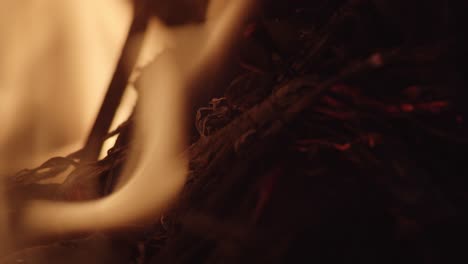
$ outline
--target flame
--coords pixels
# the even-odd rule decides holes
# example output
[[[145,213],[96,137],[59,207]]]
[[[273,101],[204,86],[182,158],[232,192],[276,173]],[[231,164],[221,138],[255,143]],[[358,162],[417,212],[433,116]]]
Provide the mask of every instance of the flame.
[[[192,83],[208,79],[221,64],[240,28],[256,1],[248,0],[210,0],[206,23],[169,28],[156,21],[153,25],[159,32],[158,36],[164,36],[162,48],[152,52],[160,52],[156,59],[146,67],[136,83],[139,93],[139,101],[136,113],[135,143],[132,147],[129,160],[123,173],[123,178],[128,180],[116,192],[105,198],[96,201],[75,203],[44,201],[35,201],[25,207],[16,225],[16,239],[25,241],[98,230],[113,230],[146,223],[158,217],[174,200],[185,183],[187,172],[187,158],[182,154],[185,147],[186,132],[185,123],[188,89],[197,86]],[[4,216],[0,215],[0,221],[5,220]]]
[[[18,170],[29,167],[35,167],[48,158],[73,152],[81,147],[96,115],[117,60],[129,26],[132,12],[130,3],[126,0],[34,1],[14,1],[0,0],[0,35],[2,39],[0,46],[0,117],[2,128],[0,132],[0,175],[13,173]]]
[[[0,254],[6,250],[10,243],[6,198],[2,189],[3,175],[9,175],[23,168],[35,167],[50,157],[71,153],[83,145],[85,137],[93,122],[118,58],[131,18],[131,4],[126,0],[38,1],[14,1],[0,0],[0,71],[0,209]]]

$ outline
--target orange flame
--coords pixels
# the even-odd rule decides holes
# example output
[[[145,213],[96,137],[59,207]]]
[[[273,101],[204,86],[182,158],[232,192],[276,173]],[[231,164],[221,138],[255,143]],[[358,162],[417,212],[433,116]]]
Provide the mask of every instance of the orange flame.
[[[154,24],[164,38],[163,50],[150,65],[146,67],[136,83],[139,93],[139,102],[137,110],[135,140],[123,177],[129,179],[122,187],[108,197],[92,202],[71,203],[44,201],[34,201],[26,207],[18,224],[19,237],[23,240],[32,240],[50,236],[57,236],[97,230],[111,230],[145,223],[156,218],[169,206],[184,185],[187,173],[187,158],[182,155],[185,145],[186,130],[184,125],[187,89],[194,86],[192,82],[209,78],[222,62],[240,28],[256,1],[248,0],[210,0],[206,23],[198,25],[190,25],[174,28],[168,28],[161,23]]]
[[[18,170],[28,167],[35,167],[48,158],[58,155],[63,155],[75,151],[83,144],[85,137],[93,122],[113,71],[131,19],[131,4],[127,1],[119,0],[41,1],[14,1],[0,0],[0,35],[2,39],[0,46],[0,117],[2,129],[0,129],[0,175],[13,173]]]

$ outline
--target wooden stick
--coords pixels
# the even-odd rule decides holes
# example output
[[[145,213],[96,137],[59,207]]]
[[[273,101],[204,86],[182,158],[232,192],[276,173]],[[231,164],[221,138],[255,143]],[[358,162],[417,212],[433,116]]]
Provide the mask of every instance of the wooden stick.
[[[132,23],[115,71],[107,92],[96,119],[83,149],[78,155],[82,162],[92,162],[97,160],[104,141],[105,137],[108,132],[127,85],[130,74],[137,61],[138,56],[132,56],[130,51],[134,49],[141,50],[143,39],[141,39],[136,43],[134,42],[135,36],[145,32],[147,27],[149,15],[148,8],[148,0],[137,0],[134,5],[134,15]]]

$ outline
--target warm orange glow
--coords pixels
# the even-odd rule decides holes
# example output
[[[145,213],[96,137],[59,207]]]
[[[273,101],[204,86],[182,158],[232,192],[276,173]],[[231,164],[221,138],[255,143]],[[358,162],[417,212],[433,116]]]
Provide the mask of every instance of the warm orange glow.
[[[185,145],[184,109],[188,85],[195,80],[203,80],[219,66],[246,17],[256,1],[249,0],[211,0],[206,24],[190,25],[174,28],[168,28],[154,20],[150,29],[156,41],[147,40],[148,46],[140,60],[144,64],[152,54],[160,54],[143,71],[136,83],[139,93],[139,102],[136,119],[135,140],[126,169],[123,174],[123,179],[128,179],[117,191],[106,198],[96,201],[70,204],[46,201],[35,201],[25,208],[15,237],[27,240],[53,235],[64,235],[77,232],[99,230],[110,230],[144,223],[157,217],[174,199],[184,184],[187,173],[187,159],[182,155]],[[40,113],[47,115],[52,110],[43,103]],[[86,46],[83,39],[76,35],[76,45]],[[101,68],[96,77],[108,76],[106,69]],[[89,117],[95,115],[95,110],[88,110]],[[77,96],[82,97],[83,90],[77,90]],[[73,84],[83,88],[83,81]],[[87,98],[94,102],[98,96]],[[0,229],[0,236],[7,237],[4,233]],[[68,124],[76,122],[67,118]],[[70,57],[62,58],[69,63]],[[85,124],[85,117],[79,117]],[[58,131],[64,126],[57,126]]]
[[[37,166],[46,159],[56,155],[64,155],[78,149],[82,144],[93,122],[114,68],[130,22],[131,10],[130,4],[127,0],[33,1],[14,1],[0,0],[0,93],[0,117],[2,129],[0,129],[0,175],[13,172],[23,168]]]
[[[8,175],[21,169],[34,167],[54,156],[66,155],[80,148],[93,122],[118,58],[131,18],[131,6],[128,0],[39,1],[14,1],[0,0],[0,125],[0,176]],[[0,253],[7,243],[6,208],[5,199],[0,191]]]

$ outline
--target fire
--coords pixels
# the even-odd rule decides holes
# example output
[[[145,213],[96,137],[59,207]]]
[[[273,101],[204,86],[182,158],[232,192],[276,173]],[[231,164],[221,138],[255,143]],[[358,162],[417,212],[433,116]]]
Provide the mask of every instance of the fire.
[[[97,1],[91,0],[69,1],[12,1],[0,0],[0,35],[2,39],[0,46],[0,117],[2,129],[0,129],[0,175],[10,174],[27,167],[35,167],[48,158],[58,155],[63,155],[75,151],[82,145],[95,117],[118,58],[131,18],[131,4],[123,0],[109,0]]]
[[[139,101],[136,114],[135,143],[132,148],[129,160],[123,175],[123,179],[129,179],[116,192],[105,198],[96,201],[76,203],[41,201],[35,201],[25,207],[15,227],[16,240],[28,241],[45,238],[99,230],[113,230],[146,223],[155,219],[169,206],[184,185],[187,172],[187,158],[182,154],[185,147],[186,130],[184,125],[187,96],[191,91],[186,90],[192,87],[197,87],[196,83],[211,77],[221,64],[240,28],[256,1],[248,0],[211,0],[208,8],[206,23],[169,28],[155,19],[152,27],[160,37],[161,49],[152,50],[159,55],[145,68],[135,84],[139,92]],[[9,221],[8,216],[0,214],[0,236],[0,240],[6,237],[5,221]],[[51,110],[46,108],[44,114]],[[7,242],[18,243],[11,240]]]

